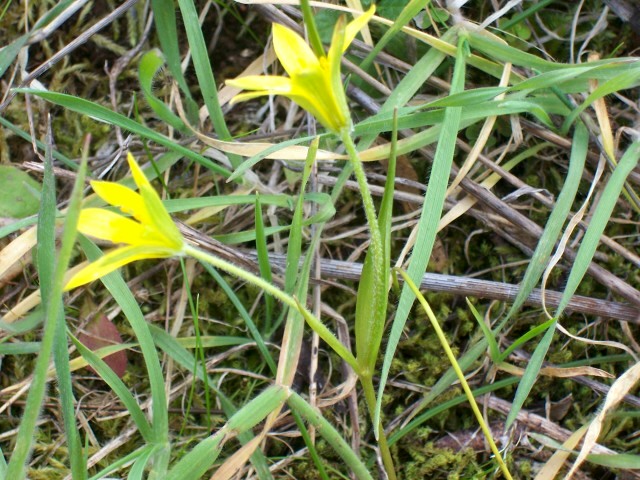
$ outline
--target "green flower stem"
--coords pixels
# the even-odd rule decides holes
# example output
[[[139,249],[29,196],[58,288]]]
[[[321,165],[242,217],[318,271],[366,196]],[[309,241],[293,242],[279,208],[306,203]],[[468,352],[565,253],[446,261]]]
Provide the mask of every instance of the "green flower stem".
[[[395,468],[384,430],[380,423],[375,427],[378,430],[377,435],[379,449],[383,464],[389,480],[396,480]],[[362,377],[361,375],[360,380],[362,384],[368,409],[370,413],[373,423],[376,404],[375,390],[373,384],[371,376]]]
[[[366,328],[356,325],[356,354],[358,361],[361,366],[360,371],[372,377],[374,371],[381,338],[381,334],[386,317],[386,310],[387,304],[386,300],[387,292],[385,288],[385,276],[387,275],[384,256],[382,237],[371,193],[367,181],[363,166],[349,131],[345,128],[341,132],[341,138],[347,151],[359,187],[366,218],[370,232],[370,243],[368,252],[371,256],[371,263],[372,269],[371,274],[373,279],[372,286],[373,312],[368,316],[369,320]],[[359,334],[364,338],[358,338]]]
[[[369,249],[373,255],[373,259],[375,278],[380,278],[382,264],[383,260],[382,239],[374,206],[372,197],[361,161],[352,138],[348,129],[345,128],[340,132],[341,138],[349,156],[360,191],[367,221],[369,226],[370,234],[370,245]]]
[[[358,375],[361,369],[357,361],[353,355],[320,320],[295,298],[263,279],[224,260],[186,244],[183,248],[183,253],[186,255],[224,271],[234,276],[250,283],[276,298],[289,307],[297,310],[302,314],[306,321],[331,348],[355,370]]]
[[[374,301],[374,311],[371,317],[374,322],[384,322],[386,317],[386,301],[380,300],[388,294],[384,287],[385,265],[382,238],[375,208],[362,163],[348,129],[342,129],[341,138],[348,153],[359,188],[370,232],[370,242],[369,251],[372,256],[373,275]],[[361,367],[359,377],[362,384],[366,400],[378,441],[380,452],[385,469],[390,480],[396,480],[395,469],[384,431],[380,423],[376,424],[374,415],[376,404],[375,392],[372,381],[373,371],[375,367],[376,355],[365,353],[364,359],[360,357],[360,352],[358,352],[358,361]],[[369,345],[369,347],[377,352],[379,345]],[[372,325],[371,332],[382,326]],[[379,341],[373,337],[374,342]]]

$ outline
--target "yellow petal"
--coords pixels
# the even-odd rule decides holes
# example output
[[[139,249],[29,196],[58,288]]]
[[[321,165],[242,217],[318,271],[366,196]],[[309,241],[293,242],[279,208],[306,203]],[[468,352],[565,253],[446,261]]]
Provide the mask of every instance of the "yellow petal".
[[[343,44],[343,52],[346,50],[355,38],[357,34],[369,21],[375,13],[375,5],[371,5],[368,11],[365,12],[351,22],[347,24]]]
[[[134,181],[138,187],[138,189],[145,187],[152,188],[150,183],[146,177],[144,173],[137,163],[130,151],[127,155],[127,159]]]
[[[292,77],[300,72],[311,70],[315,70],[319,68],[318,59],[302,37],[292,30],[280,24],[273,23],[273,43],[276,54],[286,72]]]
[[[240,77],[226,81],[225,83],[229,86],[246,90],[273,90],[275,94],[288,91],[291,87],[291,79],[283,76],[261,75],[250,75],[248,76]]]
[[[78,222],[78,231],[86,235],[116,243],[126,243],[131,244],[137,239],[143,238],[145,231],[144,227],[140,223],[111,211],[97,208],[87,208],[81,210]]]
[[[168,213],[154,189],[143,187],[141,193],[150,216],[152,222],[146,233],[149,244],[153,244],[156,237],[160,239],[160,243],[170,248],[177,250],[182,249],[184,240],[176,225]]]
[[[92,181],[91,184],[95,193],[108,203],[119,208],[125,213],[130,214],[139,221],[143,223],[149,223],[150,219],[143,201],[141,195],[129,188],[113,182],[96,181]]]
[[[149,182],[132,155],[129,153],[127,158],[135,182],[139,189],[148,220],[142,223],[147,227],[144,236],[148,244],[164,244],[171,248],[178,249],[182,248],[183,241],[182,236],[177,227],[164,207],[160,198]],[[128,244],[135,244],[129,240]],[[140,244],[144,243],[141,238]]]
[[[235,96],[228,102],[232,105],[238,103],[246,101],[263,96],[267,96],[273,93],[269,91],[253,91],[255,92],[242,93]]]
[[[137,260],[156,258],[165,258],[173,256],[178,253],[173,250],[161,247],[137,246],[127,246],[113,250],[88,265],[73,276],[66,285],[64,289],[66,291],[91,282],[114,271],[122,266]]]

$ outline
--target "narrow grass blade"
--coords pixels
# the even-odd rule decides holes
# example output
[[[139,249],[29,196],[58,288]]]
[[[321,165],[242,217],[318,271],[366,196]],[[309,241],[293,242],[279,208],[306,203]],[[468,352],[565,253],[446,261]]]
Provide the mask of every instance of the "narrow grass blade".
[[[473,304],[466,298],[466,302],[480,328],[489,347],[490,356],[492,360],[496,363],[500,361],[501,353],[497,341],[495,340],[495,336],[489,326],[487,326],[484,320]]]
[[[405,282],[413,292],[429,319],[445,352],[448,359],[458,378],[478,422],[505,478],[511,480],[512,477],[494,441],[491,431],[484,420],[484,418],[476,402],[473,394],[453,352],[439,323],[428,303],[415,284],[404,271],[398,270]]]
[[[360,68],[366,70],[381,51],[402,29],[406,25],[413,20],[415,16],[429,4],[431,0],[410,0],[403,9],[395,20],[392,25],[384,34],[364,60],[360,63]]]
[[[142,353],[149,380],[152,400],[152,432],[155,445],[169,446],[168,435],[168,419],[167,402],[163,375],[159,357],[147,323],[137,301],[118,272],[113,272],[101,278],[101,280],[123,312],[134,332]],[[93,261],[100,257],[102,253],[94,243],[83,237],[79,237],[80,244],[89,259]],[[162,449],[159,457],[154,459],[154,466],[160,469],[168,462],[169,450]]]
[[[569,213],[577,192],[583,172],[587,154],[589,138],[588,133],[584,125],[580,123],[576,127],[572,143],[572,149],[569,161],[569,168],[565,179],[565,183],[559,195],[535,250],[520,286],[518,294],[505,318],[506,322],[518,311],[537,284],[545,269],[553,249],[560,235],[566,218]]]
[[[210,61],[208,51],[200,25],[196,9],[193,0],[178,0],[178,2],[192,55],[193,62],[201,92],[211,120],[215,130],[221,140],[228,140],[232,138],[226,124],[218,98],[217,86]],[[229,153],[229,160],[234,168],[240,164],[241,160],[239,156]]]
[[[145,445],[122,457],[112,462],[106,467],[90,478],[90,480],[100,480],[106,478],[110,474],[128,466],[138,458],[142,456],[146,456],[149,452],[153,453],[156,449],[156,447],[152,445]]]
[[[90,101],[65,94],[29,89],[16,89],[16,91],[24,93],[29,93],[42,98],[52,103],[56,104],[106,123],[118,126],[155,142],[183,155],[210,170],[227,178],[231,174],[228,170],[214,163],[207,158],[193,151],[133,120],[107,108]]]
[[[75,399],[73,394],[64,311],[62,301],[58,307],[53,353],[60,404],[69,452],[72,476],[74,480],[82,480],[87,478],[87,472],[78,429],[76,422]],[[43,191],[50,190],[47,201],[43,198],[41,213],[39,215],[38,238],[38,261],[45,260],[53,270],[55,263],[54,257],[46,261],[46,257],[55,255],[55,220],[56,212],[55,189],[55,179],[53,173],[52,143],[53,139],[51,130],[48,134],[48,144],[45,157],[45,174],[43,184]],[[50,289],[43,288],[48,282],[52,282],[53,278],[46,275],[44,282],[41,276],[41,296],[43,305],[47,305],[51,300],[50,295],[54,285],[50,284]],[[79,213],[82,191],[80,186],[75,193],[76,197],[67,213],[71,218],[76,218]],[[89,143],[85,142],[82,163],[86,164]],[[42,238],[40,234],[41,226],[48,238]],[[74,242],[75,232],[70,241]]]
[[[589,95],[581,105],[573,111],[565,120],[562,127],[562,132],[567,132],[572,124],[578,116],[581,113],[595,101],[607,95],[636,86],[640,84],[640,65],[628,65],[628,70],[622,73],[617,76],[606,81],[600,85],[592,92]]]
[[[300,0],[300,6],[303,16],[303,21],[310,44],[317,58],[325,55],[324,48],[315,21],[315,17],[311,9],[309,0]]]
[[[202,263],[203,266],[221,288],[231,302],[237,310],[247,326],[248,330],[263,358],[273,373],[278,369],[265,343],[259,328],[256,325],[251,316],[244,306],[242,302],[231,287],[217,271],[216,269],[207,264]]]
[[[254,211],[255,219],[256,243],[256,247],[259,267],[261,276],[269,282],[273,281],[268,252],[266,235],[264,229],[264,224],[260,196],[256,194]],[[265,320],[262,332],[269,332],[272,324],[275,306],[273,297],[265,293]]]
[[[294,409],[316,428],[318,432],[334,449],[344,462],[353,472],[358,479],[367,480],[373,480],[373,478],[358,456],[336,430],[334,426],[324,418],[320,412],[309,404],[295,392],[291,392],[288,401],[291,408]]]
[[[0,478],[6,478],[7,465],[3,451],[0,448]]]
[[[414,418],[411,422],[401,428],[389,437],[389,444],[392,445],[419,427],[428,420],[437,416],[451,408],[464,403],[468,401],[466,395],[462,394],[435,407]],[[491,384],[480,387],[472,391],[474,397],[478,397],[482,395],[502,389],[518,383],[520,379],[519,377],[510,377]]]
[[[195,361],[195,357],[181,345],[179,341],[160,328],[150,324],[150,330],[156,345],[179,365],[187,371],[191,371]],[[220,403],[225,414],[229,418],[238,410],[231,400],[215,387],[216,381],[211,378],[206,379],[207,375],[206,371],[198,367],[194,373],[196,377],[204,382],[215,394]],[[272,478],[270,474],[266,459],[262,451],[256,450],[252,455],[251,460],[258,474],[260,479],[268,479]],[[254,437],[250,431],[238,434],[238,438],[243,445],[251,441]]]
[[[640,157],[640,142],[634,142],[628,148],[616,167],[603,190],[588,227],[575,258],[565,289],[556,313],[556,318],[560,317],[584,276],[596,250],[599,240],[610,217],[627,177],[637,164]],[[555,322],[549,329],[536,349],[526,369],[515,396],[512,409],[507,419],[505,428],[509,428],[515,419],[535,382],[555,332]]]
[[[423,207],[418,226],[417,244],[421,247],[414,250],[409,264],[408,275],[415,282],[419,282],[426,268],[435,239],[443,206],[454,153],[456,140],[460,122],[461,107],[452,107],[445,110],[445,117],[433,163]],[[375,419],[379,421],[380,417],[381,403],[392,360],[402,332],[415,298],[410,288],[406,284],[403,288],[390,333],[380,377],[375,415]],[[464,86],[465,66],[465,61],[468,54],[468,46],[465,39],[460,39],[452,83],[451,93],[455,94],[463,90]]]
[[[321,480],[329,480],[328,475],[313,441],[306,427],[302,418],[298,412],[294,410],[292,412],[297,426],[308,450],[312,460],[317,469],[317,474]]]
[[[168,480],[177,480],[201,478],[218,457],[225,442],[240,433],[248,431],[263,420],[268,414],[279,406],[288,396],[288,390],[278,386],[271,386],[236,412],[229,420],[226,425],[215,434],[198,443],[194,448],[181,458],[165,477]]]
[[[141,455],[139,455],[132,465],[126,480],[142,480],[144,477],[145,470],[147,466],[156,452],[152,448],[144,451]]]
[[[299,265],[302,249],[302,232],[304,205],[303,196],[315,159],[320,139],[316,137],[311,144],[301,180],[300,192],[294,213],[289,237],[287,257],[287,266],[285,272],[285,293],[296,293],[296,301],[306,305],[311,262],[314,246],[319,240],[318,232],[321,228],[317,229],[310,248],[302,268]],[[304,331],[304,318],[300,311],[290,307],[287,311],[287,318],[283,335],[276,379],[279,384],[291,386],[297,370]]]
[[[152,444],[154,440],[152,429],[144,413],[139,406],[139,402],[129,390],[129,389],[113,370],[95,353],[83,345],[76,337],[69,333],[70,337],[78,351],[87,362],[109,386],[118,397],[125,407],[134,422],[138,428],[140,434],[147,443]]]
[[[7,470],[7,478],[22,480],[26,474],[26,466],[31,450],[39,414],[46,387],[48,367],[53,348],[59,316],[62,306],[62,294],[64,273],[67,269],[76,235],[76,228],[86,169],[86,162],[80,166],[71,196],[71,201],[63,232],[61,245],[55,268],[51,275],[50,288],[47,294],[50,300],[45,307],[45,319],[44,330],[41,342],[41,350],[36,361],[31,387],[29,391],[23,415],[18,432],[14,449]],[[45,267],[46,272],[51,273],[50,269]],[[44,210],[52,205],[43,206]]]
[[[197,369],[199,361],[202,369],[206,370],[207,363],[204,353],[204,349],[201,336],[200,322],[198,300],[194,301],[189,280],[189,276],[184,258],[180,258],[180,264],[183,276],[184,285],[192,318],[193,327],[195,335],[194,355],[195,359],[193,369],[194,373]],[[212,423],[210,411],[212,406],[209,386],[206,382],[208,381],[208,376],[204,376],[204,398],[206,425],[207,431],[212,429]],[[185,417],[189,415],[191,406],[194,396],[197,381],[192,381],[189,392]],[[198,378],[194,374],[194,379]]]
[[[185,96],[186,109],[189,120],[194,125],[198,120],[198,108],[192,96],[182,71],[181,60],[181,55],[179,49],[180,43],[178,37],[176,21],[175,7],[173,3],[162,0],[152,0],[151,4],[153,12],[157,35],[169,69],[178,86]]]
[[[446,54],[432,47],[413,67],[400,81],[375,117],[380,116],[388,115],[392,118],[394,110],[404,107],[407,103],[424,84],[426,80],[430,77],[441,64],[446,57]],[[360,132],[364,133],[358,145],[359,151],[368,148],[375,139],[377,134],[372,133]],[[445,41],[449,41],[454,38],[453,30],[449,30],[441,37]]]

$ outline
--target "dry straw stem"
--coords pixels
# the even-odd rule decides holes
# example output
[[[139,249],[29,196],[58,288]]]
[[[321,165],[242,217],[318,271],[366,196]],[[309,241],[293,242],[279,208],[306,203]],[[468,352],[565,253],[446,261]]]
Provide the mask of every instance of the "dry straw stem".
[[[614,382],[606,397],[605,401],[600,410],[588,428],[583,445],[575,462],[566,478],[570,479],[584,461],[597,442],[598,437],[602,429],[603,423],[606,415],[616,408],[628,392],[632,390],[640,379],[640,361],[630,368]]]

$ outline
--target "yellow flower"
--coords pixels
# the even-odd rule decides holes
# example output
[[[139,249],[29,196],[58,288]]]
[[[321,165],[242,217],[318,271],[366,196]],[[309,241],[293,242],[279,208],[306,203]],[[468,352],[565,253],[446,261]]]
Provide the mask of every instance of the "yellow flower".
[[[127,187],[112,182],[94,181],[91,184],[96,194],[109,204],[119,208],[123,213],[132,215],[133,219],[105,209],[97,208],[86,208],[81,211],[78,223],[78,231],[89,236],[125,245],[112,250],[74,275],[65,286],[66,291],[93,281],[111,272],[124,265],[137,260],[152,258],[165,258],[182,254],[184,245],[184,240],[177,227],[162,204],[161,199],[151,185],[131,154],[128,154],[128,162],[139,193]]]
[[[345,26],[343,16],[336,25],[328,53],[317,56],[305,41],[295,32],[279,24],[273,24],[273,44],[277,56],[289,77],[277,76],[245,76],[225,82],[230,86],[253,91],[237,95],[231,100],[231,104],[265,95],[282,95],[294,101],[310,113],[329,130],[338,133],[343,129],[351,127],[350,115],[340,73],[340,59],[357,34],[366,24],[374,14],[375,5]]]

